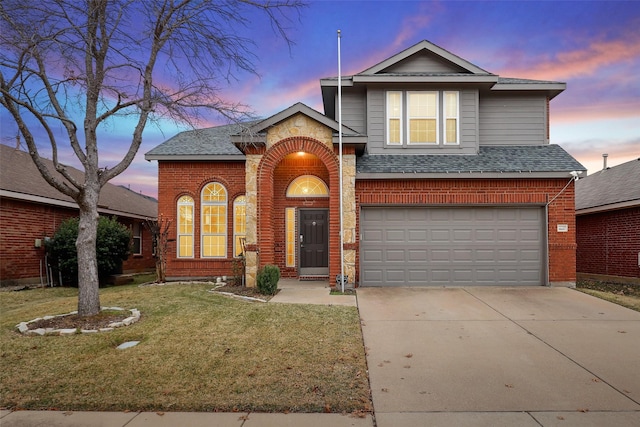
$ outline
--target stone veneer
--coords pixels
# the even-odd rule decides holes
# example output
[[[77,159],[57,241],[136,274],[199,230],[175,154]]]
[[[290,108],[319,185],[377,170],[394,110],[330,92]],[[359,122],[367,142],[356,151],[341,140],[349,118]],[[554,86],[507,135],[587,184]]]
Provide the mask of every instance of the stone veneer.
[[[257,192],[258,188],[257,177],[263,154],[247,154],[246,159],[246,195],[247,205],[246,242],[248,249],[246,255],[246,286],[251,287],[256,285],[257,273],[260,265],[257,226]],[[333,130],[303,114],[299,113],[273,126],[268,130],[266,138],[266,150],[269,150],[280,141],[293,137],[301,137],[310,138],[320,142],[333,150]],[[345,244],[356,244],[356,212],[355,189],[355,155],[343,155],[343,240]],[[349,282],[353,283],[356,276],[356,249],[344,249],[344,256],[345,273],[349,278]]]

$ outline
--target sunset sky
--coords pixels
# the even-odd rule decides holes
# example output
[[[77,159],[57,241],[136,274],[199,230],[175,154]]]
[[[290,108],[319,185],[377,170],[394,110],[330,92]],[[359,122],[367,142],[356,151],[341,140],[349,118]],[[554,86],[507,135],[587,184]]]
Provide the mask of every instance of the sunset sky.
[[[300,20],[291,21],[290,34],[295,43],[290,50],[268,25],[255,25],[247,35],[256,40],[256,64],[260,77],[240,73],[237,81],[224,89],[222,97],[247,103],[260,117],[268,117],[300,101],[322,112],[319,78],[337,76],[337,29],[342,31],[341,47],[343,75],[357,73],[423,40],[427,40],[488,71],[502,76],[567,82],[567,89],[551,102],[551,143],[559,144],[585,166],[590,174],[602,168],[602,153],[609,153],[608,165],[612,166],[640,157],[640,1],[544,1],[313,1],[301,13]],[[183,129],[172,123],[161,123],[160,128],[148,126],[140,152],[129,169],[112,182],[152,196],[157,194],[157,162],[144,161],[145,153]],[[113,164],[123,155],[131,133],[130,122],[108,129],[109,147],[101,145],[103,161]],[[3,110],[0,116],[2,144],[15,144],[16,126]],[[199,123],[204,127],[220,124],[212,118]],[[70,157],[66,161],[74,165],[78,162]]]

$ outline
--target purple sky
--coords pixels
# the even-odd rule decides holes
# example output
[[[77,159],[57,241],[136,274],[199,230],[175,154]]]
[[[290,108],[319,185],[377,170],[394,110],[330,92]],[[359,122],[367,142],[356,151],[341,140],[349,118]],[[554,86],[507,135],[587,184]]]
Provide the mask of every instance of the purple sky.
[[[593,173],[602,168],[602,153],[609,153],[608,165],[612,166],[640,157],[640,2],[632,1],[553,1],[445,1],[429,2],[405,1],[313,1],[301,13],[300,22],[293,20],[290,34],[296,44],[289,50],[284,42],[276,37],[269,26],[255,25],[247,35],[256,40],[257,67],[260,77],[243,74],[223,91],[223,98],[249,104],[259,116],[267,117],[301,101],[322,112],[319,78],[337,75],[337,29],[341,30],[342,71],[344,75],[359,72],[422,40],[428,40],[490,72],[503,76],[567,82],[567,89],[551,102],[551,143],[559,144]],[[157,193],[157,162],[144,161],[145,153],[184,128],[162,121],[158,126],[148,125],[140,152],[129,169],[113,181],[154,197]],[[105,130],[108,143],[100,142],[101,161],[112,165],[123,156],[132,124],[124,121]],[[0,116],[2,144],[15,144],[15,125],[3,110]],[[204,127],[219,124],[212,119],[200,123]],[[70,157],[66,161],[71,164],[78,164]]]

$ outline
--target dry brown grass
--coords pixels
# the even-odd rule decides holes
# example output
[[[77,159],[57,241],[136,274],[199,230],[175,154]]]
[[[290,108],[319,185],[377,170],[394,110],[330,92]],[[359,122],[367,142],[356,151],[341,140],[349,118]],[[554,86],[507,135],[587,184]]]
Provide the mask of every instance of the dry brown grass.
[[[75,410],[221,411],[308,412],[350,412],[371,410],[365,358],[357,310],[351,307],[250,303],[210,293],[211,284],[175,284],[166,286],[121,286],[101,290],[101,305],[140,309],[142,316],[140,322],[111,332],[58,337],[23,336],[14,331],[15,324],[49,314],[63,314],[75,309],[77,298],[75,289],[45,289],[0,293],[0,407],[7,408]],[[127,341],[140,341],[140,345],[124,350],[116,350],[117,345]]]

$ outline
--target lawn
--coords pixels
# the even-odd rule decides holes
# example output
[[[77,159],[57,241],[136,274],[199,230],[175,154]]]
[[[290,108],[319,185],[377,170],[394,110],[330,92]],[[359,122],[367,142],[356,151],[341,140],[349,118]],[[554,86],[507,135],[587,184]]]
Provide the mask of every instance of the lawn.
[[[631,284],[625,284],[606,282],[591,280],[584,280],[577,283],[577,289],[583,292],[597,297],[623,306],[640,312],[640,286]]]
[[[361,412],[371,410],[365,357],[357,309],[352,307],[299,305],[247,302],[210,293],[213,284],[198,283],[149,286],[126,285],[101,289],[101,305],[140,309],[142,316],[138,323],[109,332],[66,336],[24,336],[16,332],[15,324],[46,315],[67,313],[77,308],[77,289],[52,288],[0,293],[0,407],[14,409],[39,409],[117,411],[246,411],[269,412]],[[137,346],[124,350],[115,347],[126,341],[141,341]]]

